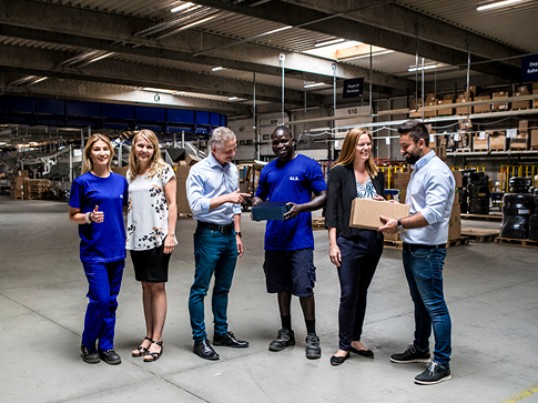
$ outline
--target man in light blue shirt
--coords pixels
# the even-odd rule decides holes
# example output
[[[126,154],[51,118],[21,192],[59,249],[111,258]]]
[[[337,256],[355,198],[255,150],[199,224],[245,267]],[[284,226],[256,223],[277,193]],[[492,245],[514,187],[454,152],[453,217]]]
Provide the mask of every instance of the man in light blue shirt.
[[[449,365],[451,352],[451,320],[444,296],[443,287],[443,269],[448,238],[448,229],[455,193],[455,179],[448,166],[435,155],[434,151],[429,148],[429,136],[427,128],[423,123],[413,120],[404,123],[399,128],[401,152],[407,163],[415,165],[407,188],[406,203],[410,205],[410,215],[399,219],[381,218],[385,224],[377,230],[390,233],[401,232],[403,241],[403,261],[405,272],[415,309],[415,339],[405,352],[391,355],[391,361],[397,363],[406,363],[427,362],[427,369],[415,377],[415,384],[434,384],[451,379],[451,374]],[[435,346],[433,358],[430,362],[429,343],[432,327],[435,339]]]
[[[219,356],[207,339],[204,317],[204,302],[213,274],[215,278],[212,299],[212,309],[214,317],[214,333],[213,344],[237,348],[247,348],[249,343],[236,338],[232,332],[228,331],[227,314],[228,295],[232,283],[237,257],[243,255],[243,245],[241,237],[241,203],[251,194],[238,192],[238,170],[232,162],[236,151],[236,136],[230,129],[223,127],[214,129],[211,139],[211,154],[191,168],[186,183],[187,196],[193,216],[197,223],[194,239],[195,266],[194,281],[190,289],[189,308],[194,343],[193,352],[205,360],[218,360]]]

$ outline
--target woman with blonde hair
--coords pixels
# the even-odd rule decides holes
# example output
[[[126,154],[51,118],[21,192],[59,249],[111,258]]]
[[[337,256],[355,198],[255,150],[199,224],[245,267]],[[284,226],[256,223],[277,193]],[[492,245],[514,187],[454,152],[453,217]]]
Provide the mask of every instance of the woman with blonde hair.
[[[130,252],[135,272],[135,279],[141,282],[146,334],[141,344],[131,352],[133,357],[143,356],[144,362],[153,362],[160,358],[163,351],[163,331],[167,308],[165,284],[168,280],[168,269],[170,258],[176,244],[175,231],[177,217],[176,194],[176,183],[174,171],[162,158],[157,136],[150,130],[141,130],[134,136],[129,157],[129,168],[127,174],[129,185],[129,203],[127,221],[127,240],[126,247]]]
[[[89,285],[87,296],[89,300],[85,316],[81,347],[81,356],[85,363],[97,363],[101,360],[113,365],[121,363],[121,358],[114,350],[113,342],[115,323],[115,313],[118,305],[117,300],[121,284],[125,260],[125,233],[123,217],[123,208],[128,199],[128,184],[124,177],[111,171],[111,165],[114,154],[113,146],[109,138],[101,134],[93,134],[88,140],[83,153],[82,174],[72,182],[69,205],[69,219],[79,225],[80,247],[80,257]]]
[[[330,260],[337,268],[341,291],[338,317],[339,327],[339,350],[329,359],[332,365],[340,365],[350,356],[350,352],[369,358],[374,358],[374,353],[361,342],[361,338],[366,308],[367,292],[383,250],[383,235],[374,230],[350,228],[349,224],[352,201],[356,198],[368,198],[376,200],[384,200],[384,174],[377,169],[372,154],[372,136],[368,130],[357,128],[348,131],[338,159],[330,171],[328,181],[325,226],[328,230]]]

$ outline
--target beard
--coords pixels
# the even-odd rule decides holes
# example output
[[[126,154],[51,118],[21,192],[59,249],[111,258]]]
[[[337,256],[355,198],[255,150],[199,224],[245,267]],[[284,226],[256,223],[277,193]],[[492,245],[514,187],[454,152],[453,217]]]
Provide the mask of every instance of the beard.
[[[420,155],[416,154],[407,154],[405,157],[405,159],[406,163],[410,164],[414,164],[420,159]]]

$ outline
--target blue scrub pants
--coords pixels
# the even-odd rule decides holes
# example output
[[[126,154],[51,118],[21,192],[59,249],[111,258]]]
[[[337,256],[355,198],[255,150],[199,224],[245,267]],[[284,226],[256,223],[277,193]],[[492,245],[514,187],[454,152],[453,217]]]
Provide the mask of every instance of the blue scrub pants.
[[[98,351],[106,351],[114,348],[113,342],[116,317],[116,312],[118,304],[117,299],[120,290],[124,265],[124,260],[107,263],[83,263],[84,270],[89,284],[89,289],[87,295],[89,301],[86,312],[84,323],[84,330],[82,336],[82,344],[88,348],[90,352],[96,352],[96,344],[98,344]]]

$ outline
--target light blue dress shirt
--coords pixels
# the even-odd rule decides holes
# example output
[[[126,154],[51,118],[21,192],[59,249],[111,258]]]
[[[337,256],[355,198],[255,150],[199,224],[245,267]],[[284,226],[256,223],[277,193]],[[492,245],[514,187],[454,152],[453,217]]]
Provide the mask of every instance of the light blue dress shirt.
[[[406,204],[410,205],[410,215],[420,212],[429,224],[425,227],[409,229],[402,234],[402,241],[413,244],[437,245],[446,243],[448,239],[448,229],[455,193],[455,180],[450,168],[432,151],[418,160],[411,175],[406,194]]]
[[[210,211],[210,200],[215,197],[236,191],[238,188],[238,171],[236,167],[233,163],[229,162],[223,165],[216,160],[211,152],[210,155],[191,167],[186,183],[186,191],[189,204],[195,220],[207,222],[222,225],[232,224],[234,214],[241,214],[241,207],[239,204],[225,203]]]

